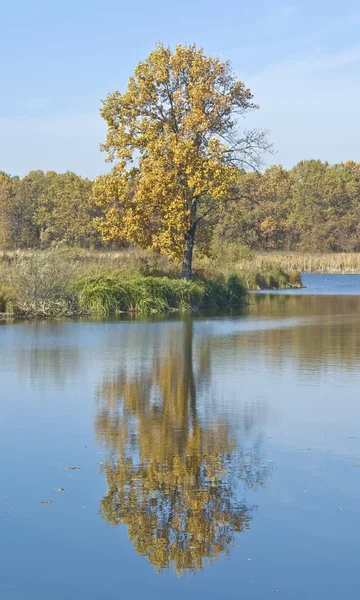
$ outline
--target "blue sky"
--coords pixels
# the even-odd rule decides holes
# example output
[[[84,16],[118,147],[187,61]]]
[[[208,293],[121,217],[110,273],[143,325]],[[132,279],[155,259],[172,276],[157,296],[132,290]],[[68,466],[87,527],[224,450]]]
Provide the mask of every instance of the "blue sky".
[[[108,169],[98,145],[105,138],[105,128],[99,113],[100,100],[113,90],[124,90],[128,79],[138,61],[145,58],[158,40],[171,45],[194,42],[203,47],[207,53],[230,59],[237,74],[252,90],[261,109],[249,118],[245,126],[267,128],[277,154],[268,158],[268,163],[282,163],[288,168],[303,158],[318,158],[332,162],[360,159],[360,5],[358,0],[339,3],[332,0],[285,2],[259,0],[255,3],[228,0],[136,1],[108,0],[104,3],[80,0],[53,2],[42,0],[2,0],[0,15],[0,50],[2,59],[0,81],[0,170],[22,175],[32,169],[65,171],[70,169],[90,178]]]

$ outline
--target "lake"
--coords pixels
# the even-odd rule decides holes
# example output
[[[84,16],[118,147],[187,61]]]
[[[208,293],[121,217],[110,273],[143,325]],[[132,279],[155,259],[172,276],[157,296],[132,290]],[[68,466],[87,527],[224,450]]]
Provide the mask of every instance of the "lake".
[[[1,417],[0,421],[1,479],[1,559],[0,598],[21,600],[138,599],[265,599],[278,595],[292,600],[354,598],[358,597],[358,560],[360,552],[360,276],[307,275],[304,281],[308,288],[293,293],[253,294],[246,310],[224,314],[125,319],[114,321],[26,321],[0,324]]]

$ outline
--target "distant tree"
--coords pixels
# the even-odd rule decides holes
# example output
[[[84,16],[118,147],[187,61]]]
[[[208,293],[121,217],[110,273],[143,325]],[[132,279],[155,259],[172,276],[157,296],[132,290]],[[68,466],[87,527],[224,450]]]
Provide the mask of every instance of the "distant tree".
[[[195,46],[177,46],[174,50],[159,44],[145,61],[138,64],[124,94],[117,91],[109,95],[104,102],[101,113],[108,127],[107,139],[103,147],[107,152],[108,160],[117,162],[110,174],[97,178],[94,188],[94,198],[104,211],[104,218],[97,222],[104,241],[130,241],[182,259],[182,277],[191,278],[193,250],[198,227],[224,203],[237,197],[239,167],[257,165],[264,150],[269,148],[264,132],[255,130],[241,131],[239,119],[258,108],[252,101],[252,93],[236,77],[229,63],[207,56]]]
[[[71,172],[60,174],[49,172],[45,174],[49,184],[39,197],[36,215],[36,221],[41,230],[41,243],[47,245],[53,241],[66,240],[69,244],[84,247],[92,247],[100,244],[100,236],[93,223],[95,217],[99,215],[99,211],[91,200],[92,182]]]
[[[34,217],[36,209],[38,195],[44,184],[44,174],[40,171],[34,171],[22,179],[4,175],[0,175],[0,245],[5,248],[26,248],[37,247],[39,243],[39,230],[35,222]]]
[[[241,198],[235,203],[230,204],[223,210],[215,228],[216,247],[225,242],[236,242],[254,249],[265,249],[269,250],[282,249],[286,248],[287,225],[289,202],[291,195],[291,179],[288,171],[279,165],[270,167],[263,173],[242,173],[238,184],[241,191]]]
[[[1,170],[0,175],[0,246],[4,248],[11,246],[11,226],[10,219],[11,207],[13,203],[14,191],[10,176]]]

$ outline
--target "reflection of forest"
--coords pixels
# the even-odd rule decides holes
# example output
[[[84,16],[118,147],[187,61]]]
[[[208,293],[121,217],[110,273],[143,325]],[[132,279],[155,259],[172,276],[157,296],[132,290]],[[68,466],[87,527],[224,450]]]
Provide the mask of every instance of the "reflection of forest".
[[[360,364],[360,298],[355,296],[264,295],[253,297],[254,303],[249,310],[249,316],[260,319],[258,329],[244,331],[230,339],[219,340],[218,351],[230,350],[233,355],[238,353],[238,357],[244,356],[249,360],[253,360],[255,354],[258,360],[263,359],[265,364],[270,354],[272,367],[280,367],[286,362],[291,362],[293,368],[309,367],[320,374],[322,369],[357,369]]]
[[[75,339],[70,345],[68,341],[68,333],[72,323],[35,320],[21,323],[23,334],[20,344],[16,347],[16,359],[17,371],[20,381],[28,381],[42,385],[46,382],[50,381],[61,388],[68,382],[81,376],[81,361],[80,350]]]
[[[105,444],[111,456],[104,467],[109,490],[101,503],[101,511],[104,518],[113,525],[126,524],[130,538],[139,554],[146,556],[159,572],[173,564],[177,573],[201,569],[205,561],[215,559],[232,548],[236,535],[249,526],[252,510],[244,502],[244,488],[260,486],[268,473],[257,453],[242,451],[231,432],[231,427],[224,420],[220,423],[202,419],[198,415],[199,393],[209,374],[210,356],[208,343],[202,344],[197,355],[197,371],[193,365],[193,327],[191,319],[185,319],[181,327],[165,329],[162,349],[156,348],[149,369],[144,364],[141,373],[130,375],[124,368],[113,377],[104,380],[99,391],[99,410],[95,423],[97,439]]]

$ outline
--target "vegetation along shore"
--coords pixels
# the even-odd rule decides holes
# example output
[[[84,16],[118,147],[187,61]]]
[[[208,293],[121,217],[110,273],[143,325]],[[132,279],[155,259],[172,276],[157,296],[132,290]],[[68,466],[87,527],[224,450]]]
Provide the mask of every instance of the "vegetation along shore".
[[[243,306],[248,300],[248,289],[260,289],[301,286],[301,281],[298,272],[287,273],[277,266],[268,265],[264,270],[256,270],[251,265],[238,267],[229,257],[215,260],[203,259],[196,260],[192,280],[181,279],[181,264],[172,262],[166,257],[150,251],[134,249],[110,253],[73,249],[60,244],[45,250],[3,253],[0,263],[0,313],[24,316],[58,317],[88,315],[104,317],[125,312],[152,313],[181,310],[185,311],[209,308],[227,308]]]
[[[209,56],[194,45],[179,45],[173,49],[159,43],[145,60],[138,64],[124,92],[115,91],[103,99],[101,113],[107,128],[106,140],[102,146],[112,170],[92,181],[71,173],[32,171],[22,178],[0,172],[0,311],[26,315],[52,316],[90,314],[104,316],[128,311],[157,312],[240,306],[247,301],[247,290],[301,286],[300,271],[337,272],[360,272],[360,261],[356,253],[360,250],[359,223],[360,164],[353,161],[332,165],[316,160],[304,160],[288,171],[279,164],[262,171],[263,156],[273,152],[264,130],[240,128],[239,114],[243,118],[259,108],[253,101],[253,95],[232,69],[231,64]]]

